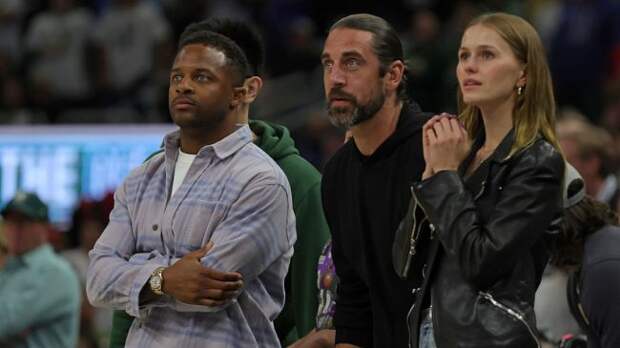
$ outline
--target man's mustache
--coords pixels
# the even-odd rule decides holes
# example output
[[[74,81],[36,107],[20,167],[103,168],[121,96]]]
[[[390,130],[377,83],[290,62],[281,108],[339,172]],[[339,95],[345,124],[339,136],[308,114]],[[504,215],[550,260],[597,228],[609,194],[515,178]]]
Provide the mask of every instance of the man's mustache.
[[[331,102],[335,99],[344,100],[348,100],[354,102],[356,100],[354,96],[345,92],[340,89],[333,88],[330,92],[328,96],[329,103],[330,102]]]

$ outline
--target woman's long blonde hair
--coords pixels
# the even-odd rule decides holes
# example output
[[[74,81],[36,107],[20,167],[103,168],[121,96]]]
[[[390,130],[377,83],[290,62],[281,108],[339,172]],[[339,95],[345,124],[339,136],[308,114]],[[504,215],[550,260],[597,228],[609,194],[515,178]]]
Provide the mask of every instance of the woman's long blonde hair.
[[[518,61],[524,64],[525,70],[526,82],[521,95],[517,95],[513,111],[513,125],[515,132],[515,140],[510,152],[511,155],[532,144],[539,133],[560,152],[560,147],[555,132],[555,102],[551,77],[542,43],[539,36],[533,27],[526,21],[520,17],[504,13],[491,13],[479,16],[470,22],[466,28],[479,24],[494,30],[508,43]],[[483,128],[481,114],[478,107],[464,103],[460,88],[457,89],[459,116],[472,140]]]

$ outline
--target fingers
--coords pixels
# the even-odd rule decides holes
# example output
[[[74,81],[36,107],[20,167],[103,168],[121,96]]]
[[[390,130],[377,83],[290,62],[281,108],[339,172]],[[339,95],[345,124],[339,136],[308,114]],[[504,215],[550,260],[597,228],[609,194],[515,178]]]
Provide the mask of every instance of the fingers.
[[[198,304],[210,307],[215,307],[220,306],[226,303],[226,301],[222,300],[221,300],[202,299],[198,300]]]
[[[449,122],[445,119],[441,120],[440,120],[434,124],[433,129],[435,131],[437,139],[439,140],[446,139],[450,134],[450,129]],[[445,125],[445,124],[447,123],[447,129]]]
[[[428,129],[425,133],[428,140],[428,144],[431,145],[432,145],[436,144],[438,139],[435,131],[432,127],[431,129]]]
[[[242,288],[244,284],[242,280],[234,281],[225,281],[215,280],[211,278],[207,278],[206,281],[202,281],[203,288],[207,289],[211,289],[227,291],[234,291],[238,290]]]
[[[459,120],[454,117],[443,117],[433,125],[433,130],[435,133],[439,142],[448,141],[452,142],[453,141],[461,142],[467,139],[467,132],[464,127]]]
[[[226,301],[231,299],[239,295],[240,291],[236,290],[235,291],[227,290],[227,291],[216,289],[207,289],[202,291],[202,299],[217,301]]]
[[[430,129],[432,129],[436,122],[437,122],[442,119],[441,118],[445,117],[445,114],[439,114],[441,115],[436,115],[427,121],[423,127],[423,129],[424,135]]]
[[[434,116],[427,121],[423,127],[423,131],[425,136],[428,134],[429,130],[433,130],[438,137],[442,138],[443,136],[439,134],[446,134],[451,128],[450,120],[454,118],[454,116],[450,114],[446,113],[442,113]]]
[[[205,254],[209,252],[212,248],[214,245],[213,241],[209,241],[205,246],[200,249],[200,250],[204,250],[204,252]]]
[[[196,259],[200,261],[200,259],[206,255],[212,248],[214,244],[211,240],[206,245],[197,250],[191,252],[185,255],[183,258]]]
[[[450,121],[453,131],[457,134],[459,134],[462,139],[467,139],[467,132],[465,128],[461,122],[457,119],[453,117]]]
[[[214,280],[229,282],[234,282],[239,281],[243,282],[243,278],[241,274],[237,272],[222,272],[206,267],[201,271],[202,275]]]

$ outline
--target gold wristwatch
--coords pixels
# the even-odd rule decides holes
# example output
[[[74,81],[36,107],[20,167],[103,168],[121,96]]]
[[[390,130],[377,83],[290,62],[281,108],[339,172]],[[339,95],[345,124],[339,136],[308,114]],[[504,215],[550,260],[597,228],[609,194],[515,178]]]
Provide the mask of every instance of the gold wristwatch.
[[[159,296],[164,295],[163,288],[163,284],[164,280],[163,276],[163,272],[165,269],[165,267],[158,267],[158,268],[154,270],[149,280],[150,290],[151,288],[152,292]]]

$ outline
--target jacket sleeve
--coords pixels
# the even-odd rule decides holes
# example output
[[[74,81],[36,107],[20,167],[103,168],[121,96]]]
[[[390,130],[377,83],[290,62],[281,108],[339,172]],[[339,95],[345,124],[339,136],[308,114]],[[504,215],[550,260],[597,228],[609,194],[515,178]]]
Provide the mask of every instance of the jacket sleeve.
[[[503,275],[512,270],[515,261],[540,239],[561,207],[561,185],[564,167],[563,158],[555,151],[553,154],[539,155],[524,154],[516,158],[504,186],[495,188],[501,192],[488,221],[484,222],[480,219],[476,202],[466,189],[463,180],[456,171],[440,171],[427,180],[414,184],[414,194],[437,231],[439,239],[447,252],[457,257],[464,277],[481,289],[487,288]]]
[[[583,292],[581,296],[583,306],[590,323],[590,328],[592,333],[602,348],[620,347],[620,330],[618,330],[620,321],[620,298],[617,296],[620,292],[620,277],[618,277],[618,272],[620,263],[616,260],[603,260],[589,267],[584,275],[583,286]]]
[[[86,292],[89,300],[94,306],[107,307],[125,311],[133,317],[143,318],[151,306],[165,306],[169,305],[168,301],[163,297],[146,305],[139,305],[140,293],[153,271],[159,267],[168,265],[167,259],[155,250],[150,253],[136,254],[136,239],[126,198],[126,188],[127,180],[116,190],[114,207],[110,215],[110,222],[89,254],[90,261],[87,274]]]
[[[373,342],[372,337],[372,315],[369,290],[360,277],[353,266],[344,254],[342,250],[342,244],[347,241],[342,240],[338,232],[331,227],[332,222],[332,218],[329,213],[331,209],[327,198],[325,181],[324,180],[323,191],[323,205],[325,210],[325,214],[332,233],[332,255],[336,271],[339,281],[337,290],[336,311],[334,320],[334,324],[336,331],[335,343],[346,343],[355,345],[361,347],[371,347]]]
[[[274,283],[284,279],[289,266],[290,258],[293,253],[293,246],[296,240],[295,219],[289,190],[281,183],[262,182],[249,184],[229,210],[229,215],[220,223],[211,236],[214,246],[201,260],[203,266],[224,272],[239,272],[242,276],[245,284],[249,284],[261,277],[260,281],[265,282],[267,278]],[[179,301],[175,301],[174,309],[181,312],[211,312],[220,311],[224,309],[237,298],[238,294],[222,305],[213,307],[200,305],[187,304]],[[262,273],[271,267],[273,271],[266,275]],[[278,298],[277,302],[284,302],[282,298]]]

